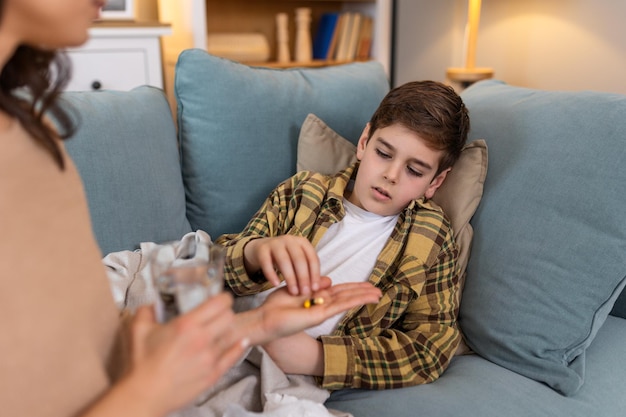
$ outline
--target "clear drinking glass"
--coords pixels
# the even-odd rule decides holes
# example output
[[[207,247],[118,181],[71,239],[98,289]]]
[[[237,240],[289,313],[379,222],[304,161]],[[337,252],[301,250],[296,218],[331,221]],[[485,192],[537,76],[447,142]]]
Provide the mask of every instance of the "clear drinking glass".
[[[225,256],[225,248],[209,242],[196,242],[183,248],[181,242],[177,241],[156,246],[150,253],[150,264],[153,282],[156,295],[154,305],[157,321],[166,322],[171,319],[194,308],[210,297],[220,293],[223,289],[223,272]]]

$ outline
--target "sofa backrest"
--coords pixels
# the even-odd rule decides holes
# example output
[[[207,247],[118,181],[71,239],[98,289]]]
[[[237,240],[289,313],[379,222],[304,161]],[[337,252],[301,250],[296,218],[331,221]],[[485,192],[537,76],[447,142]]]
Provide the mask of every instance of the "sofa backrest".
[[[389,82],[381,64],[373,61],[321,68],[274,69],[251,67],[213,56],[202,50],[186,50],[180,55],[176,66],[175,89],[178,113],[179,142],[181,147],[183,179],[187,193],[187,215],[193,229],[204,229],[214,238],[224,233],[240,232],[274,187],[296,172],[297,145],[300,128],[309,113],[317,114],[343,136],[356,143],[363,129],[389,88]]]
[[[170,108],[162,90],[145,86],[130,91],[68,92],[63,94],[63,99],[75,109],[79,127],[75,136],[66,142],[66,148],[81,174],[88,200],[94,232],[103,255],[111,252],[136,249],[141,242],[160,242],[178,239],[191,230],[186,214],[183,185],[176,139],[176,131]]]
[[[136,249],[141,242],[160,242],[177,239],[192,230],[203,229],[214,238],[223,233],[240,231],[274,186],[295,173],[298,135],[302,124],[310,111],[326,118],[342,135],[355,143],[368,120],[389,88],[388,79],[381,65],[375,62],[358,63],[324,68],[280,70],[250,67],[212,56],[202,50],[188,50],[181,55],[176,71],[176,91],[179,130],[177,143],[176,125],[162,90],[143,86],[130,91],[66,92],[62,98],[75,109],[81,128],[65,145],[82,176],[89,203],[94,231],[103,255],[111,252]]]

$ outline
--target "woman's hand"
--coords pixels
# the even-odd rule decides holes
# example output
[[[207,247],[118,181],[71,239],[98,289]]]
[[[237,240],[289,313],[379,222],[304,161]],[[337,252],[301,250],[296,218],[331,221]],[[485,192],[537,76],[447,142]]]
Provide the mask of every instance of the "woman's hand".
[[[189,403],[198,395],[211,386],[240,359],[248,344],[248,339],[244,335],[233,331],[235,316],[232,310],[232,297],[224,293],[211,298],[195,309],[170,321],[165,325],[158,324],[155,320],[152,308],[144,307],[138,310],[131,327],[132,365],[129,377],[134,378],[142,384],[141,390],[152,399],[151,407],[157,415],[177,409]]]
[[[195,309],[163,325],[156,322],[152,307],[143,307],[138,310],[131,325],[131,366],[129,372],[104,395],[83,412],[82,417],[126,416],[141,417],[163,416],[190,403],[201,393],[216,383],[219,378],[238,361],[251,343],[262,344],[290,335],[317,324],[334,315],[358,305],[377,302],[381,295],[380,291],[368,283],[341,284],[331,288],[329,278],[325,277],[320,280],[320,290],[310,296],[323,299],[323,303],[304,308],[304,303],[310,297],[290,295],[285,288],[277,289],[260,308],[235,315],[232,310],[232,297],[226,292],[211,298]]]

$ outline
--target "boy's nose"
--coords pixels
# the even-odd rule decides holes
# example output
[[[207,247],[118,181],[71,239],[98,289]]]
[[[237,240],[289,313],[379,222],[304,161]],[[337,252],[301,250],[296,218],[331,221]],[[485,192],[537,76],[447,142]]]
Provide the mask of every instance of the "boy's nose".
[[[397,180],[399,174],[398,173],[398,168],[392,165],[390,165],[385,172],[384,175],[385,180],[395,184]]]
[[[395,183],[396,182],[395,178],[389,175],[386,175],[384,176],[385,180],[386,180],[391,183]]]

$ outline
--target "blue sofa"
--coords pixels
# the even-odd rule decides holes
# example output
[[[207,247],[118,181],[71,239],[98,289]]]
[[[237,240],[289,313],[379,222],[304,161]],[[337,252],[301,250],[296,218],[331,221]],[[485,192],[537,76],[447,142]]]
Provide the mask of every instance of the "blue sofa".
[[[485,176],[461,187],[476,187],[468,228],[473,235],[460,312],[460,324],[472,353],[456,356],[443,376],[431,384],[389,391],[345,390],[333,392],[326,406],[362,417],[379,416],[593,416],[622,417],[626,414],[626,362],[623,357],[626,344],[626,196],[626,97],[604,93],[536,91],[507,85],[498,81],[483,81],[462,92],[471,116],[470,141],[483,138],[488,148],[488,169]],[[75,107],[82,127],[66,145],[84,180],[96,237],[104,253],[136,248],[140,242],[173,240],[199,228],[213,236],[240,230],[275,184],[293,174],[300,162],[301,127],[311,112],[325,122],[329,134],[353,142],[390,86],[379,64],[371,62],[316,69],[281,70],[253,68],[210,56],[201,50],[187,50],[180,56],[176,71],[177,114],[174,120],[162,91],[144,86],[129,92],[64,93],[64,99]],[[332,158],[325,145],[318,145],[321,159]]]

